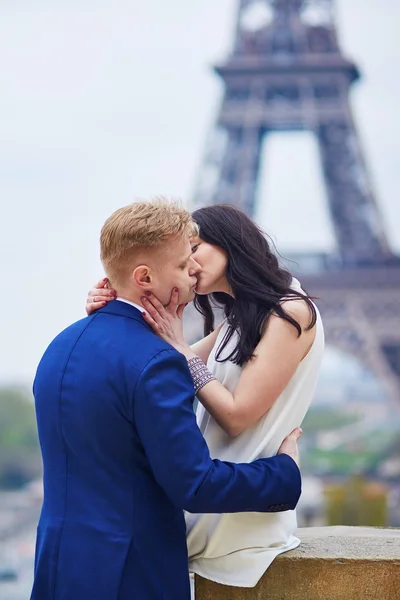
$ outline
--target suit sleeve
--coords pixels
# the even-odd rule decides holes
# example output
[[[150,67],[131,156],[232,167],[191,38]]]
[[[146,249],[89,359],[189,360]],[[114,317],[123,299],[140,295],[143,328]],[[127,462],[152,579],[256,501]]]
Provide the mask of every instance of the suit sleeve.
[[[152,359],[140,375],[134,397],[134,416],[137,429],[156,480],[175,504],[192,513],[270,512],[295,508],[301,493],[301,477],[297,465],[289,456],[284,454],[270,458],[257,460],[249,464],[237,464],[211,459],[207,445],[197,425],[192,406],[194,395],[193,385],[186,359],[173,349],[162,351]]]

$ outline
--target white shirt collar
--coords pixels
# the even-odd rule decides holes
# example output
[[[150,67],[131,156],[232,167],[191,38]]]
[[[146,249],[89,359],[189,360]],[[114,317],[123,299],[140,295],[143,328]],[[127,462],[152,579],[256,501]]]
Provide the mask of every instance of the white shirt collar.
[[[146,309],[143,307],[135,303],[125,299],[121,297],[117,297],[116,300],[126,303],[132,306],[138,310],[142,313],[145,312],[147,313]]]

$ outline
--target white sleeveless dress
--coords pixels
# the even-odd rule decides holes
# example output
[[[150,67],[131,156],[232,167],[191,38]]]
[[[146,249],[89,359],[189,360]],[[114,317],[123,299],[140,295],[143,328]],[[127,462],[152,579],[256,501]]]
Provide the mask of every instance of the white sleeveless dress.
[[[275,557],[298,546],[301,542],[295,535],[297,523],[295,510],[278,513],[191,514],[186,512],[189,570],[205,578],[227,585],[243,587],[255,586]],[[275,456],[284,438],[296,427],[300,425],[309,407],[315,390],[324,347],[324,334],[321,318],[317,309],[316,335],[312,347],[301,362],[287,386],[271,408],[257,423],[234,438],[228,436],[205,409],[199,403],[196,415],[199,427],[208,445],[212,458],[241,463],[247,463],[259,458]],[[216,362],[215,355],[228,327],[225,322],[220,331],[216,343],[208,359],[208,367],[214,376],[233,394],[240,376],[242,368],[230,362]],[[235,333],[220,358],[229,355],[238,341]],[[293,280],[292,288],[301,290],[298,280]]]

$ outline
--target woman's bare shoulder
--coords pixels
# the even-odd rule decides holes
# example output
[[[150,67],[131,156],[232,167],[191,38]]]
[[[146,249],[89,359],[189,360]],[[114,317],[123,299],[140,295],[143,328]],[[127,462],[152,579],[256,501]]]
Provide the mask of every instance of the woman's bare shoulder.
[[[311,309],[309,305],[304,299],[295,297],[285,299],[281,302],[281,306],[289,316],[293,318],[298,322],[302,329],[307,329],[311,323],[313,315]]]

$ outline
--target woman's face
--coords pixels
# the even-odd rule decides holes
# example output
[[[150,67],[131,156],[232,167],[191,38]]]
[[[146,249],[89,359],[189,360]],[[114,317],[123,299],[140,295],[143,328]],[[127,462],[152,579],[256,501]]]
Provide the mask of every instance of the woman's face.
[[[200,295],[209,294],[215,292],[223,292],[232,294],[226,276],[226,269],[228,261],[226,252],[221,247],[207,243],[197,236],[191,243],[192,251],[194,260],[200,265],[201,270],[197,275],[196,293]]]

